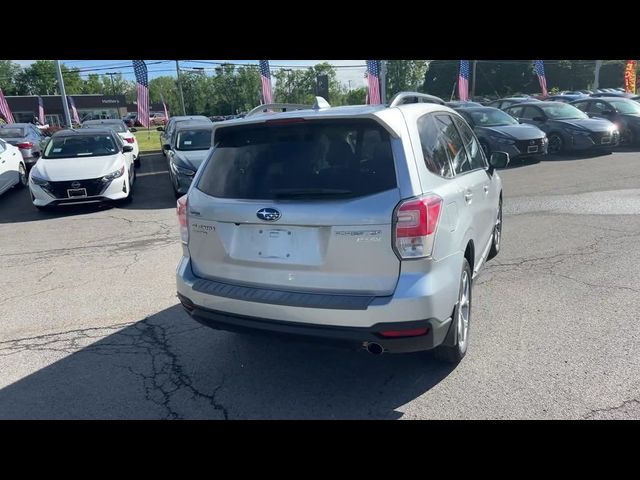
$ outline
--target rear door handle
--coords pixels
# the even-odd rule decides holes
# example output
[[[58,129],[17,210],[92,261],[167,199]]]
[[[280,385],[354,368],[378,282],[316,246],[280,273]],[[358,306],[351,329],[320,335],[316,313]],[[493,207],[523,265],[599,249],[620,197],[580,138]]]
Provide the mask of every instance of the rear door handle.
[[[483,187],[485,195],[486,194],[490,193],[489,192],[489,187],[488,185],[484,185]]]

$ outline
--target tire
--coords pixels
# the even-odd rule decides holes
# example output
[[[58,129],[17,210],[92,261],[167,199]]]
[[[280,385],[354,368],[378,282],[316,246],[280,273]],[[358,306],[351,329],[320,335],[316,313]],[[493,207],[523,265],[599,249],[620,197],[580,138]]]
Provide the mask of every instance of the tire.
[[[492,244],[488,255],[487,260],[491,260],[493,258],[497,256],[500,250],[501,242],[502,218],[502,198],[500,197],[497,217],[492,236]]]
[[[621,136],[620,141],[620,145],[626,146],[630,146],[635,144],[637,141],[632,130],[628,128],[628,129],[625,130]]]
[[[452,321],[447,336],[444,343],[434,349],[434,355],[437,360],[452,364],[458,364],[466,354],[468,346],[469,334],[469,329],[471,317],[472,295],[472,275],[468,260],[464,258],[461,272],[459,290],[458,300],[453,311]]]
[[[548,145],[548,154],[551,155],[558,154],[563,152],[565,148],[564,141],[561,135],[557,133],[551,133],[548,137],[549,142]]]
[[[20,163],[18,173],[19,171],[19,180],[17,184],[16,183],[16,188],[19,189],[25,188],[28,184],[28,178],[25,165],[22,163]]]

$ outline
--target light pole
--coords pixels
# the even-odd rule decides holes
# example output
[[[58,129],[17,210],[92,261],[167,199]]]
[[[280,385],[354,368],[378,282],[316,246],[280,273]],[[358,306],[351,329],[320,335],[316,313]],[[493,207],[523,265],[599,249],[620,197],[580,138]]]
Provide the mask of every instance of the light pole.
[[[183,114],[184,115],[186,116],[185,104],[184,99],[181,81],[180,74],[179,60],[175,60],[176,64],[177,78],[177,82],[180,95]]]
[[[386,104],[386,81],[387,65],[387,61],[382,59],[381,64],[381,75],[380,79],[381,85],[381,102],[383,105]]]
[[[112,87],[112,93],[115,97],[116,93],[115,88],[115,84],[112,76],[117,74],[117,72],[107,72],[106,75],[110,76]]]
[[[58,80],[59,88],[63,105],[63,108],[65,116],[65,122],[67,127],[71,127],[71,118],[67,101],[63,79],[59,60],[56,60],[55,62],[57,78]]]

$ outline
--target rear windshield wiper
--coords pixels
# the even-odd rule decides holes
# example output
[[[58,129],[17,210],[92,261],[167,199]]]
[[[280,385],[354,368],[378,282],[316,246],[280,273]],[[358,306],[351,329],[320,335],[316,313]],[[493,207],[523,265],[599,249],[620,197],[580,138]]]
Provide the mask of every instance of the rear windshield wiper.
[[[342,189],[314,188],[301,188],[297,189],[291,188],[289,189],[274,189],[269,192],[275,197],[273,198],[313,198],[336,197],[346,197],[351,196],[355,193],[350,190]]]

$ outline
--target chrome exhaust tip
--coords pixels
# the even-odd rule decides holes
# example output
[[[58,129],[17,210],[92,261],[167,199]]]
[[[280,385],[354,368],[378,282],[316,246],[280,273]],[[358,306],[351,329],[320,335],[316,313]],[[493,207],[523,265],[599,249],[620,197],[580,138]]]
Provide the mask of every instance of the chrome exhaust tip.
[[[370,354],[375,355],[380,355],[384,352],[384,348],[379,344],[374,342],[365,342],[363,346]]]

